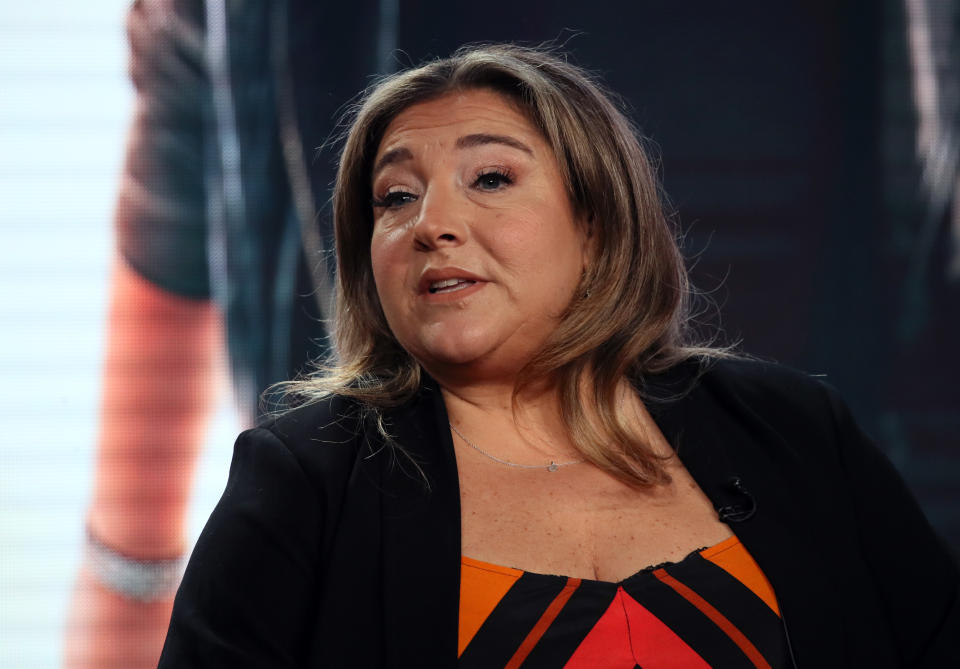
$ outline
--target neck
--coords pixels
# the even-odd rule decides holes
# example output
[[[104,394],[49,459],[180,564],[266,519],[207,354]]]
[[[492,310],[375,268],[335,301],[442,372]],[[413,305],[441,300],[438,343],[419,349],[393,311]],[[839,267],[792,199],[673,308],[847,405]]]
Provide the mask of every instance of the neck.
[[[460,383],[449,377],[436,378],[440,384],[450,422],[470,441],[494,451],[500,456],[520,462],[567,461],[580,459],[580,455],[571,443],[561,417],[558,391],[555,385],[545,382],[531,384],[514,397],[515,380]]]
[[[545,381],[528,386],[514,398],[515,379],[504,381],[466,382],[448,376],[439,378],[435,377],[441,387],[450,422],[471,441],[492,450],[497,447],[497,454],[514,461],[537,462],[536,458],[559,461],[582,459],[582,454],[574,447],[562,418],[559,390],[556,385]],[[644,434],[651,448],[660,454],[669,455],[672,451],[630,383],[625,378],[617,389],[617,406],[627,421]],[[581,384],[582,404],[590,415],[592,384],[588,374]],[[591,415],[588,420],[601,420],[599,416]]]

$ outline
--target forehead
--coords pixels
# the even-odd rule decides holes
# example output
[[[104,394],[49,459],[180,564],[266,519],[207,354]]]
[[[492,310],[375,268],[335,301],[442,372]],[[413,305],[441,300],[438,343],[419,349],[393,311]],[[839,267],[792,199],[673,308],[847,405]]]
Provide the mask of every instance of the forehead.
[[[394,117],[384,133],[377,151],[377,157],[389,150],[409,143],[428,142],[446,145],[461,136],[473,133],[492,133],[520,137],[537,152],[546,148],[545,140],[523,112],[511,101],[500,94],[486,89],[471,89],[448,93],[438,98],[410,106]]]

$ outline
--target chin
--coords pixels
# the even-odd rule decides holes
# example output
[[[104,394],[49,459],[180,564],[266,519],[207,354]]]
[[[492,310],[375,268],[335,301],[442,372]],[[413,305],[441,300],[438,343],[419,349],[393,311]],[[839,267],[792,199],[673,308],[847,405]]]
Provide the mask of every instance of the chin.
[[[422,359],[437,364],[447,366],[469,365],[472,363],[476,363],[483,359],[489,351],[485,350],[481,347],[459,346],[445,346],[441,347],[432,347],[423,352]]]
[[[466,323],[446,322],[431,324],[416,330],[406,332],[406,341],[401,340],[401,345],[434,376],[448,374],[484,377],[514,373],[523,366],[530,342],[517,338],[517,327],[491,327],[491,322],[480,322],[472,318]]]
[[[451,370],[458,368],[466,370],[473,366],[481,366],[491,358],[497,347],[485,338],[464,336],[445,336],[422,342],[417,351],[412,351],[415,357],[421,361],[428,370],[432,367],[445,368]]]
[[[416,356],[428,373],[442,383],[445,379],[451,382],[466,384],[478,382],[515,380],[515,376],[529,358],[525,358],[516,351],[508,351],[495,347],[457,347],[431,350],[422,357]]]

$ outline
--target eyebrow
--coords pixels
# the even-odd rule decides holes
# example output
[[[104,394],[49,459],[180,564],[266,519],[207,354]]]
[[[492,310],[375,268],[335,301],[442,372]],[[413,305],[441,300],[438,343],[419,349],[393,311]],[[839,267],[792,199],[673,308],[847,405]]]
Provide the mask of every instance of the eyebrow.
[[[509,136],[483,133],[461,136],[456,143],[457,148],[468,148],[488,144],[500,144],[520,150],[533,156],[533,152],[527,145]]]
[[[394,163],[412,159],[412,154],[408,148],[400,147],[386,152],[385,154],[378,159],[372,171],[374,176],[385,167]]]
[[[484,133],[475,133],[458,138],[455,145],[459,149],[469,148],[489,144],[501,144],[527,153],[532,156],[533,152],[527,145],[509,136]],[[400,147],[388,151],[376,161],[372,172],[374,176],[387,165],[412,159],[413,155],[410,150],[404,147]]]

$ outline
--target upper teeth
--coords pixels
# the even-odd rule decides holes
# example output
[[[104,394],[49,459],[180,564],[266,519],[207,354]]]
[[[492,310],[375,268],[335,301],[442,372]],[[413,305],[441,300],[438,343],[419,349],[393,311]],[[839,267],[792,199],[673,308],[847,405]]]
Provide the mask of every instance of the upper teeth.
[[[453,279],[449,279],[431,282],[429,288],[430,292],[434,293],[442,290],[446,290],[456,288],[457,290],[475,282],[471,280],[454,278]]]

